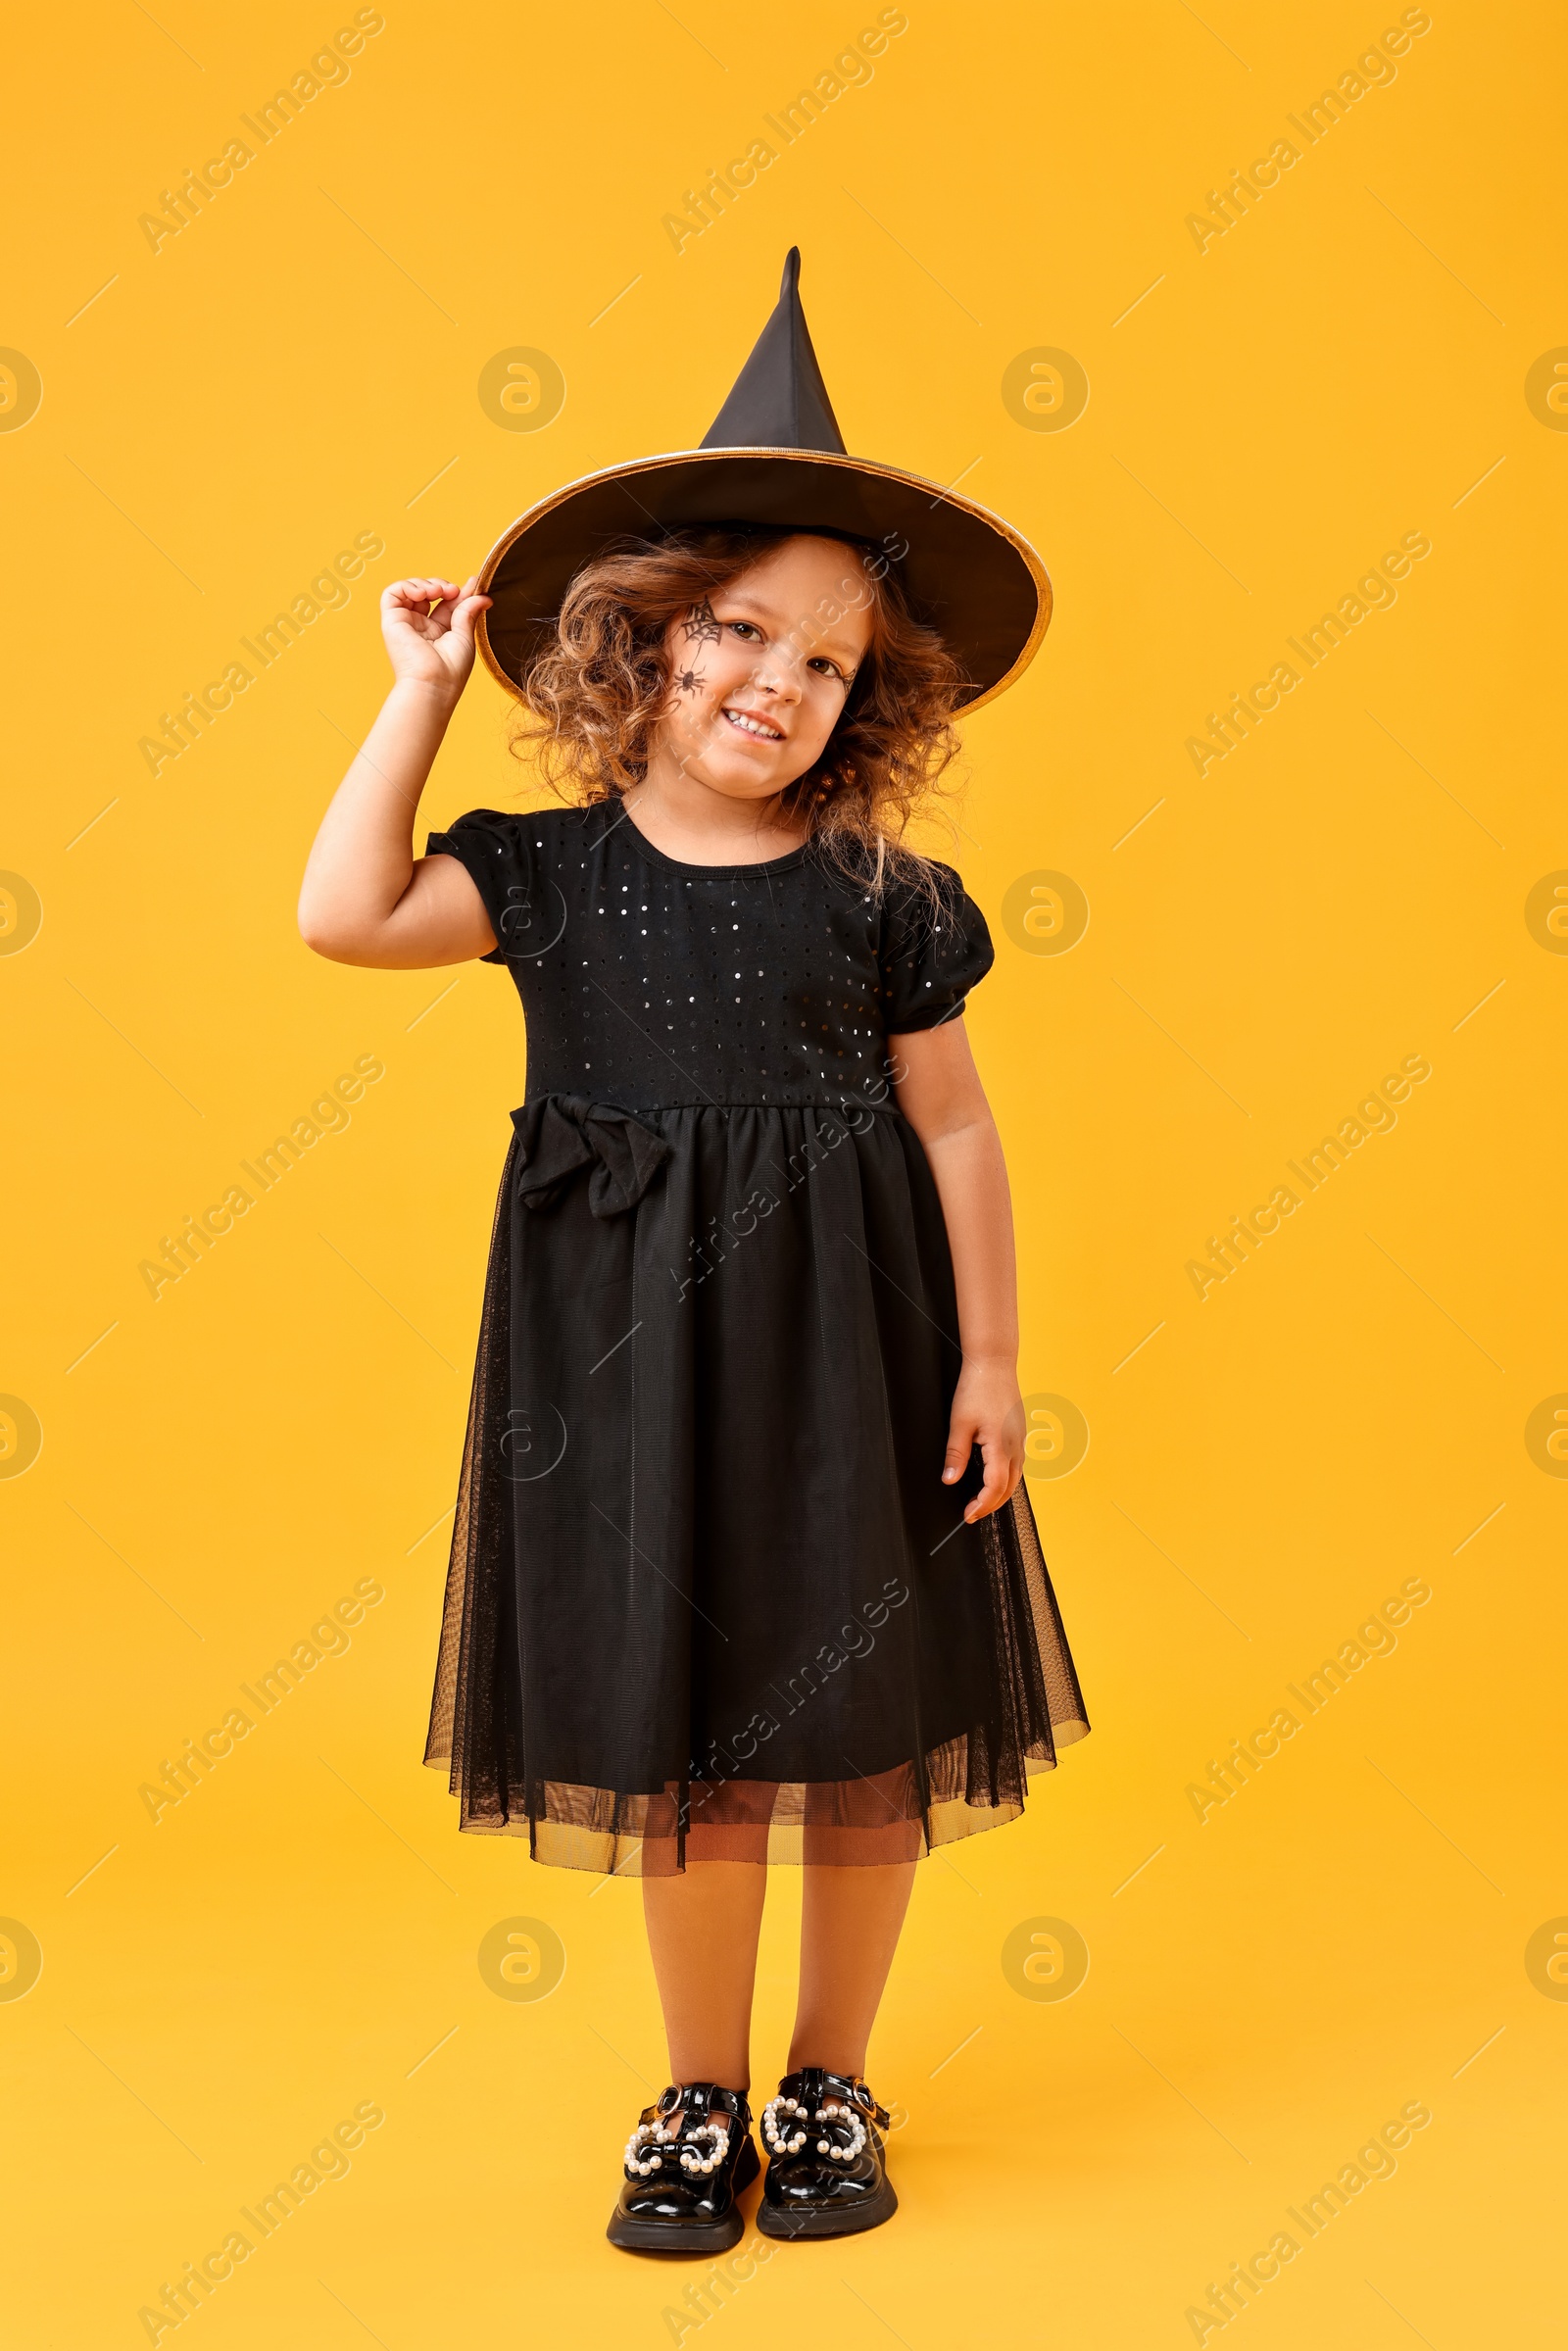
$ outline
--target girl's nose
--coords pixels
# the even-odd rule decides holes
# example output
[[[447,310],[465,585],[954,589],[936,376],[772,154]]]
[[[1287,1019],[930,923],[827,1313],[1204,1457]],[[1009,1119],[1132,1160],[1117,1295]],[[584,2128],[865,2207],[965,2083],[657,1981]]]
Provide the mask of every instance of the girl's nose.
[[[792,665],[770,656],[754,669],[752,682],[757,689],[774,696],[782,702],[793,703],[801,698],[801,690],[799,680]]]

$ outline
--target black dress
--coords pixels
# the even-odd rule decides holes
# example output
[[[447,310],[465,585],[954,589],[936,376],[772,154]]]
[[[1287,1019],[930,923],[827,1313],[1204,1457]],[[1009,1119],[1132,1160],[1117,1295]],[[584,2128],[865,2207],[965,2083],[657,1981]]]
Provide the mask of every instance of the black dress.
[[[652,847],[617,803],[529,815],[475,810],[427,843],[473,877],[526,1011],[527,1078],[497,1203],[425,1761],[449,1766],[464,1829],[527,1835],[538,1861],[627,1873],[666,1873],[703,1858],[883,1864],[1018,1816],[1028,1775],[1089,1727],[1026,1494],[971,1528],[961,1514],[980,1482],[978,1450],[960,1486],[939,1482],[960,1351],[947,1229],[926,1155],[889,1088],[890,1044],[954,1016],[994,958],[985,921],[945,866],[947,911],[936,915],[907,882],[878,894],[836,875],[812,850],[740,868],[684,865]]]

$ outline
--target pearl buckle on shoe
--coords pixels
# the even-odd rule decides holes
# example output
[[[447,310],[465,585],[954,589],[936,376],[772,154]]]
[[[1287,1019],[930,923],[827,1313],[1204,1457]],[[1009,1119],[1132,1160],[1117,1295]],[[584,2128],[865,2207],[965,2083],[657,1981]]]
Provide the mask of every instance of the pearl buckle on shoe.
[[[761,2118],[764,2139],[772,2155],[781,2157],[799,2152],[806,2145],[806,2132],[804,2129],[786,2124],[781,2126],[778,2119],[781,2114],[794,2118],[804,2118],[806,2109],[793,2098],[776,2096],[763,2107]]]
[[[764,2139],[772,2156],[782,2159],[798,2154],[805,2148],[811,2124],[828,2126],[828,2132],[815,2140],[815,2152],[847,2166],[858,2158],[866,2144],[866,2131],[860,2119],[839,2101],[831,2098],[808,2117],[803,2103],[781,2095],[774,2098],[763,2109],[761,2120]],[[781,2127],[778,2119],[781,2113],[793,2119]],[[848,2144],[840,2135],[848,2131]]]
[[[638,2124],[625,2149],[625,2169],[628,2177],[646,2177],[662,2168],[663,2160],[662,2154],[655,2152],[644,2159],[643,2151],[648,2147],[670,2143],[676,2138],[676,2131],[657,2123],[642,2122]]]
[[[639,2122],[625,2148],[624,2166],[627,2178],[646,2178],[664,2168],[664,2155],[658,2150],[678,2143],[678,2165],[690,2176],[710,2176],[721,2167],[729,2153],[730,2139],[728,2124],[705,2123],[681,2136],[677,2128],[655,2121]]]
[[[690,2174],[710,2175],[723,2163],[729,2150],[729,2133],[726,2127],[709,2123],[698,2127],[686,2134],[680,2145],[679,2160],[681,2167]],[[707,2144],[708,2152],[704,2155],[702,2142]]]

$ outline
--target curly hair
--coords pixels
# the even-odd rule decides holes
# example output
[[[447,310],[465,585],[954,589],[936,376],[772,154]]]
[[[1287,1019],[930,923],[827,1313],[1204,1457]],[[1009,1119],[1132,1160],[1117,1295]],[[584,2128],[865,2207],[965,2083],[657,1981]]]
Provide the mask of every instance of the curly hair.
[[[843,536],[864,577],[842,583],[845,610],[868,605],[872,634],[843,710],[818,760],[780,795],[780,811],[841,871],[877,891],[895,874],[932,893],[935,869],[902,838],[912,819],[927,809],[959,744],[953,721],[965,682],[938,633],[913,619],[884,553],[846,534],[737,525],[679,529],[658,537],[618,539],[580,568],[564,596],[554,636],[544,638],[519,683],[530,717],[514,735],[510,749],[518,757],[534,756],[545,783],[558,797],[583,805],[614,799],[643,781],[656,728],[669,708],[673,679],[665,642],[668,626],[794,536]]]

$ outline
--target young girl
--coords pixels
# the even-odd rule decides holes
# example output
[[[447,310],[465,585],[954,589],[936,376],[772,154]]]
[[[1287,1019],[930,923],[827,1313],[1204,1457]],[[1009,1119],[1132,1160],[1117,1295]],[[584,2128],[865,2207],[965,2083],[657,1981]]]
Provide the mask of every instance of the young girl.
[[[1044,569],[1008,525],[910,474],[845,456],[799,308],[793,253],[779,306],[702,451],[612,468],[531,509],[470,579],[407,578],[381,598],[394,687],[320,827],[301,893],[301,931],[323,955],[384,969],[482,959],[510,967],[527,1017],[528,1069],[495,1221],[426,1760],[449,1765],[464,1829],[525,1834],[537,1861],[640,1876],[672,2082],[635,2127],[609,2236],[623,2248],[712,2254],[742,2235],[737,2196],[759,2170],[749,2109],[749,2015],[768,1860],[805,1866],[800,1996],[786,2073],[761,2116],[767,2170],[757,2225],[784,2238],[871,2229],[897,2209],[864,2056],[920,1853],[1018,1816],[1028,1769],[1088,1726],[1024,1488],[1013,1249],[1005,1167],[960,1017],[994,952],[953,869],[914,856],[901,836],[955,748],[951,719],[1020,672],[1050,615]],[[477,641],[531,716],[520,738],[564,805],[526,814],[475,809],[412,856],[413,817]]]

